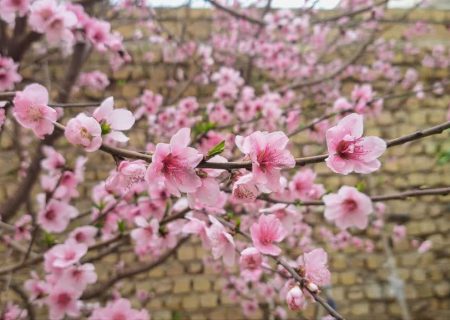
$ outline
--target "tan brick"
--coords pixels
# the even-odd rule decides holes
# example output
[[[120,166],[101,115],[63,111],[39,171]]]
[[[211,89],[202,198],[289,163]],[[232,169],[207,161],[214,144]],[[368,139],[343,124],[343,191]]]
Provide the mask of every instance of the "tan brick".
[[[177,278],[176,280],[175,278],[173,292],[176,293],[185,293],[190,292],[191,288],[191,279],[189,278]]]
[[[211,281],[203,276],[201,277],[195,278],[193,281],[193,286],[195,291],[201,292],[205,292],[210,290],[211,286]]]
[[[212,308],[218,305],[218,295],[214,293],[208,293],[200,295],[200,303],[202,307]]]
[[[199,299],[198,295],[192,294],[191,295],[187,295],[182,298],[182,307],[187,310],[194,310],[198,308],[199,306]]]
[[[195,259],[195,251],[193,247],[191,246],[183,246],[179,249],[178,250],[177,255],[179,260],[182,261],[190,261]]]
[[[365,302],[360,302],[362,303],[356,303],[351,306],[351,313],[356,316],[358,316],[365,315],[369,313],[369,304]]]

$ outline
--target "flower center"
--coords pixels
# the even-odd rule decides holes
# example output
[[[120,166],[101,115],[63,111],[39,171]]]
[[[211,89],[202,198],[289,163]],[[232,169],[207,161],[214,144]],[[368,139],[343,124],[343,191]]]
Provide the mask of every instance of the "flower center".
[[[348,212],[353,212],[358,206],[355,200],[351,199],[346,199],[343,203],[343,205],[344,209]]]
[[[57,304],[62,307],[66,307],[71,301],[71,296],[67,293],[63,292],[65,293],[60,293],[57,298]]]

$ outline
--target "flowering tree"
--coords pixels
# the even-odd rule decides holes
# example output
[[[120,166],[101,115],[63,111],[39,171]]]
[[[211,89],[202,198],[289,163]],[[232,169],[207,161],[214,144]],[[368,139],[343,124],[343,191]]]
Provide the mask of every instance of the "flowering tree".
[[[2,243],[17,261],[0,267],[2,286],[17,293],[21,302],[5,304],[1,319],[36,319],[36,309],[43,308],[50,319],[86,317],[93,320],[116,319],[150,320],[151,311],[132,308],[129,296],[120,296],[113,287],[162,264],[191,237],[200,237],[203,247],[212,254],[203,262],[221,271],[228,282],[224,289],[241,304],[245,315],[263,307],[268,317],[286,319],[288,310],[298,311],[315,302],[328,313],[327,319],[345,319],[326,292],[333,271],[328,268],[328,251],[353,246],[358,250],[371,251],[375,245],[364,233],[371,226],[386,244],[386,254],[392,257],[391,243],[407,237],[404,226],[398,224],[390,234],[384,228],[384,201],[450,193],[450,187],[402,190],[392,194],[370,195],[361,184],[332,190],[316,182],[317,174],[311,165],[324,162],[329,170],[337,175],[376,173],[382,166],[386,149],[438,134],[450,127],[448,118],[432,127],[389,139],[364,134],[364,122],[376,120],[388,99],[423,99],[425,95],[443,95],[449,82],[422,83],[417,70],[396,65],[395,55],[423,56],[422,65],[432,69],[449,68],[449,49],[439,45],[424,53],[411,39],[432,30],[425,21],[408,21],[410,9],[399,19],[408,26],[399,40],[385,40],[387,0],[342,0],[337,11],[324,15],[315,8],[315,1],[307,1],[301,11],[273,10],[270,1],[258,1],[259,6],[241,7],[237,1],[231,6],[221,1],[207,1],[216,9],[208,15],[211,30],[203,39],[188,31],[192,22],[190,1],[181,9],[185,18],[174,21],[180,32],[167,28],[168,12],[155,10],[139,1],[124,1],[113,7],[101,1],[0,0],[0,116],[1,134],[14,133],[14,145],[20,164],[15,192],[0,208]],[[85,89],[102,94],[111,83],[102,70],[82,71],[93,53],[108,61],[113,72],[128,64],[163,64],[167,69],[168,79],[160,92],[146,90],[118,109],[113,97],[104,96],[100,101],[79,102]],[[107,153],[116,161],[108,177],[89,189],[91,206],[84,211],[77,191],[83,184],[87,157],[68,158],[56,145],[57,140],[66,140],[76,152]],[[120,262],[110,278],[99,281],[97,274],[103,260],[131,247],[140,263]],[[65,61],[62,77],[25,77],[27,68],[47,62],[56,55]],[[97,17],[107,14],[108,20],[133,19],[137,27],[131,39],[124,39],[108,22]],[[316,155],[295,141],[302,134],[323,146],[323,151]],[[134,128],[147,138],[144,147],[126,135]],[[431,243],[409,239],[422,252],[430,249]],[[405,300],[398,294],[405,320],[409,318]],[[324,220],[310,222],[306,218],[311,214],[323,215]],[[190,96],[191,88],[204,90],[201,96]],[[15,278],[19,273],[28,278],[23,285]],[[147,292],[138,292],[141,302],[149,298]],[[147,44],[127,50],[127,43]],[[229,271],[238,264],[238,275]]]

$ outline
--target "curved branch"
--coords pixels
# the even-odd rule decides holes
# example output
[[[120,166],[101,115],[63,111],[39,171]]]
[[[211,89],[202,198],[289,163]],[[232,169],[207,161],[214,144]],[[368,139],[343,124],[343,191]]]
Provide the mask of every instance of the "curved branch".
[[[116,276],[110,279],[106,282],[86,292],[82,295],[81,299],[85,300],[94,298],[99,295],[103,293],[119,281],[124,279],[133,277],[141,273],[146,272],[160,265],[177,252],[178,248],[186,242],[189,238],[189,236],[180,240],[175,247],[169,250],[157,260],[149,263],[146,263],[117,274]]]

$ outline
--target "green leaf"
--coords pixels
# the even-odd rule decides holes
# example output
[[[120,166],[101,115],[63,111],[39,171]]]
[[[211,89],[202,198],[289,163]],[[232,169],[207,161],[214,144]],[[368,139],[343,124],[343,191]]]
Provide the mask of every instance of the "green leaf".
[[[126,80],[122,79],[118,80],[117,79],[116,84],[119,86],[124,86],[126,84]]]
[[[216,145],[211,149],[208,151],[207,155],[207,159],[209,159],[223,152],[225,148],[225,140],[222,140],[221,142]]]
[[[174,311],[172,315],[172,320],[180,320],[182,319],[182,315],[181,312],[177,311]]]
[[[213,129],[216,127],[216,124],[211,122],[199,122],[201,123],[197,123],[193,128],[193,131],[194,135],[198,136],[204,134]]]
[[[358,191],[360,192],[364,192],[364,191],[366,188],[366,186],[364,182],[360,181],[361,182],[357,182],[356,186],[355,186]]]
[[[438,156],[437,164],[438,163],[440,165],[444,165],[450,162],[450,150],[446,151],[442,151]]]
[[[44,234],[44,239],[43,237],[44,242],[47,247],[51,247],[56,244],[56,240],[54,235],[46,232]]]
[[[119,220],[121,221],[118,221],[118,228],[120,233],[123,234],[125,232],[126,226],[124,221],[123,220]]]

